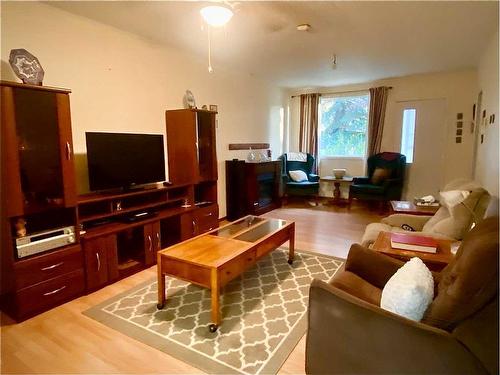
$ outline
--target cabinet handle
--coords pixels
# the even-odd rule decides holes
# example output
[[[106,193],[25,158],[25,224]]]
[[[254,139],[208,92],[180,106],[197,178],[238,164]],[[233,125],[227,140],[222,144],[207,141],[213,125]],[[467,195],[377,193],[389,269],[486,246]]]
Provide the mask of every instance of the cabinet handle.
[[[205,214],[205,217],[213,216],[211,215],[214,213],[211,212],[207,214]]]
[[[71,146],[69,142],[66,142],[66,157],[68,161],[71,160]]]
[[[196,223],[193,219],[192,223],[193,227],[193,235],[195,235],[196,231]]]
[[[98,252],[96,252],[97,266],[97,271],[100,271],[101,266],[100,257]]]
[[[44,296],[47,296],[55,294],[61,291],[66,288],[66,285],[63,286],[50,292],[43,293]]]
[[[161,245],[160,236],[158,232],[156,233],[157,241],[157,250],[159,250]]]
[[[147,238],[148,238],[149,248],[149,252],[153,251],[152,250],[152,240],[151,235],[148,235]]]
[[[62,265],[63,265],[64,262],[59,262],[61,263],[53,264],[53,265],[42,268],[40,269],[43,271],[47,271],[53,269]]]

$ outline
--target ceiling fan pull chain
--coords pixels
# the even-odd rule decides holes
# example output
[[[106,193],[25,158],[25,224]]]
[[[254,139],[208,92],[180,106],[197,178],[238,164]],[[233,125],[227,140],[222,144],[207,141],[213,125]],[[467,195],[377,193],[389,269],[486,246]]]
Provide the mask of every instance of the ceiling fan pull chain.
[[[211,37],[210,30],[211,28],[209,24],[207,28],[208,30],[208,72],[211,73],[213,72],[213,69],[211,63]]]

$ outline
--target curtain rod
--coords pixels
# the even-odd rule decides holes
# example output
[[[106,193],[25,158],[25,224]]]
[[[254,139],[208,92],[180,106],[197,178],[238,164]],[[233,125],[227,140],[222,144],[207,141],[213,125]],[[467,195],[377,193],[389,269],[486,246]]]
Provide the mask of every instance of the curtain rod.
[[[320,96],[325,95],[341,94],[348,93],[352,93],[364,91],[368,91],[364,89],[359,89],[361,90],[356,90],[344,91],[329,93],[321,93],[319,94]],[[292,95],[291,98],[299,97],[300,95],[300,94],[298,95]],[[392,86],[388,86],[388,89],[392,89],[393,88]]]

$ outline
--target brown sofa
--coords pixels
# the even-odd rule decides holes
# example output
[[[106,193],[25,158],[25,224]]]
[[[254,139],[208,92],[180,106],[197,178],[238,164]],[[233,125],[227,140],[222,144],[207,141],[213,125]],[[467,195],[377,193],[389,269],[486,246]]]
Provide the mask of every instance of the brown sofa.
[[[311,374],[355,373],[359,374],[386,373],[409,374],[498,374],[498,268],[499,226],[498,217],[485,219],[466,235],[453,261],[438,274],[434,274],[436,289],[435,298],[424,315],[422,322],[416,322],[399,316],[380,308],[381,291],[387,281],[403,263],[358,245],[352,246],[345,265],[328,284],[314,279],[310,289],[306,351],[306,373]]]

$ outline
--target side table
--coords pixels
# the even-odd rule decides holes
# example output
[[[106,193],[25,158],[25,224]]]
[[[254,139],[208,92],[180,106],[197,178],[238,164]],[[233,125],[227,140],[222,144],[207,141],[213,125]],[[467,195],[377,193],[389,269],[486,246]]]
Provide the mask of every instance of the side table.
[[[420,258],[428,267],[432,271],[440,271],[455,257],[451,251],[452,240],[436,239],[438,246],[436,253],[431,253],[398,249],[392,248],[391,243],[391,233],[382,231],[379,234],[372,246],[372,250],[400,260],[407,261],[414,257]]]
[[[391,200],[390,202],[393,213],[398,213],[418,215],[427,215],[432,216],[437,212],[440,207],[439,205],[431,206],[416,206],[413,202],[409,201],[397,201]]]
[[[340,187],[342,183],[346,183],[350,185],[353,181],[353,177],[349,177],[337,178],[333,176],[326,176],[319,179],[322,181],[333,182],[334,187],[333,192],[333,199],[329,202],[334,205],[339,205],[343,206],[348,204],[348,199],[341,198],[341,194]]]

